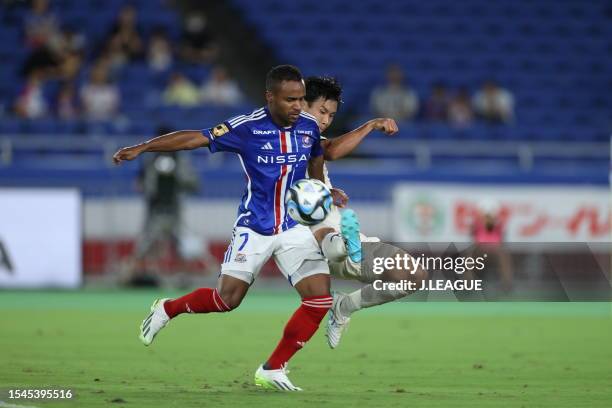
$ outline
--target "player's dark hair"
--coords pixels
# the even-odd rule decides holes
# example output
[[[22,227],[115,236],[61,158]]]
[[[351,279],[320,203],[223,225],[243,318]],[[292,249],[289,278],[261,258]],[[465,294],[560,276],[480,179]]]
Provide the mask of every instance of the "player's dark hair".
[[[325,100],[333,100],[341,103],[342,88],[337,79],[333,77],[317,76],[312,76],[305,79],[306,91],[305,100],[309,105],[316,101],[317,99],[322,98]]]
[[[299,69],[292,65],[280,65],[274,67],[267,73],[266,80],[266,90],[271,91],[273,90],[284,81],[302,81],[303,77]]]

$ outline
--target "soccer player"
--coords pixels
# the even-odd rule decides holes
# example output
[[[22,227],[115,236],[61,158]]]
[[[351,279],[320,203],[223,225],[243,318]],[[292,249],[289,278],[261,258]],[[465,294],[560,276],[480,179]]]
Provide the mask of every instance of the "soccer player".
[[[118,164],[125,160],[132,160],[144,152],[175,151],[208,147],[211,153],[223,151],[236,153],[246,174],[246,187],[238,212],[231,241],[225,254],[216,288],[200,288],[177,299],[158,299],[152,305],[151,312],[142,323],[140,337],[145,345],[150,345],[157,334],[172,319],[183,313],[216,313],[228,312],[238,307],[263,265],[273,256],[282,273],[296,289],[303,301],[286,325],[280,342],[267,361],[258,368],[255,374],[255,385],[289,391],[302,390],[293,385],[286,374],[287,361],[315,334],[321,321],[331,306],[329,268],[310,230],[306,227],[298,224],[285,213],[285,194],[294,181],[304,178],[307,170],[310,177],[323,180],[323,153],[320,143],[320,133],[315,117],[301,111],[304,104],[305,87],[301,72],[291,65],[282,65],[271,69],[266,78],[266,97],[267,105],[247,115],[238,116],[209,129],[179,131],[167,134],[137,145],[120,149],[114,156],[114,161]]]
[[[390,257],[406,253],[399,248],[380,242],[379,238],[362,236],[356,214],[351,210],[345,210],[341,213],[335,207],[323,222],[310,228],[328,261],[332,276],[344,279],[355,279],[367,284],[361,288],[349,294],[335,293],[333,306],[329,314],[327,329],[328,344],[332,348],[336,348],[352,314],[359,310],[390,302],[408,295],[408,291],[394,290],[374,290],[373,282],[378,279],[390,282],[396,282],[404,280],[416,282],[416,287],[420,287],[420,282],[426,278],[426,271],[420,268],[413,272],[401,269],[390,269],[379,275],[373,273],[370,265],[362,265],[362,249],[361,242],[367,242],[367,259],[379,256]],[[317,119],[321,133],[325,132],[332,123],[341,101],[341,87],[335,79],[326,77],[309,77],[306,81],[306,111]],[[368,134],[377,129],[390,136],[398,132],[398,126],[392,118],[377,118],[369,121],[353,131],[333,139],[327,139],[322,136],[322,143],[325,160],[335,160],[350,154]],[[326,165],[324,171],[326,185],[331,188]]]

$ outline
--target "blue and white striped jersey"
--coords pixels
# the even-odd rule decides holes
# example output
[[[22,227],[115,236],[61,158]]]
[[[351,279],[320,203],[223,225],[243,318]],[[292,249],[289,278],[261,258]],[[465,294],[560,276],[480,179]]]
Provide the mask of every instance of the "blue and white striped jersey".
[[[212,128],[202,130],[203,135],[210,140],[209,150],[213,153],[220,151],[232,152],[237,154],[244,170],[247,183],[238,212],[238,216],[235,225],[247,227],[263,235],[277,234],[296,225],[295,221],[285,212],[285,195],[291,185],[296,181],[305,177],[309,159],[324,154],[321,147],[319,130],[315,117],[303,111],[294,126],[286,128],[279,127],[272,119],[266,106],[246,115],[241,115],[226,121]]]

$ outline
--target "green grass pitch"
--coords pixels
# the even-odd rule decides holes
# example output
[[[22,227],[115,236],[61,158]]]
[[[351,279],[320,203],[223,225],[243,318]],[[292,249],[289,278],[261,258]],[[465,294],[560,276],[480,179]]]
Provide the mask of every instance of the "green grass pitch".
[[[298,304],[297,296],[288,289],[286,293],[252,292],[238,310],[224,315],[182,315],[161,332],[151,347],[145,348],[137,338],[138,327],[156,293],[147,291],[0,292],[0,407],[240,407],[382,406],[387,407],[612,407],[612,323],[610,303],[460,303],[454,302],[396,303],[357,314],[339,349],[330,351],[325,342],[324,326],[290,364],[292,382],[306,390],[302,393],[282,393],[257,389],[252,383],[254,371],[276,345],[286,320]],[[6,391],[10,389],[72,389],[76,398],[62,401],[9,400]]]

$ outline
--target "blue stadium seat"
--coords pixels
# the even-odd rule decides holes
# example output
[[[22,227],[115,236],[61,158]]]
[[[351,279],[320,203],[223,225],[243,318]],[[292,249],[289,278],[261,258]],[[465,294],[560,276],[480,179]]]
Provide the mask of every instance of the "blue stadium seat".
[[[16,135],[22,132],[23,126],[23,120],[19,119],[11,118],[4,118],[4,117],[0,119],[0,133],[10,135]]]
[[[49,135],[50,136],[58,134],[58,121],[53,118],[47,118],[43,119],[28,120],[24,121],[22,127],[22,131],[27,134]]]

